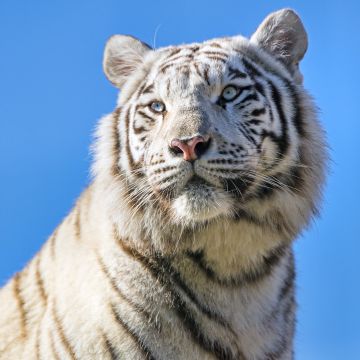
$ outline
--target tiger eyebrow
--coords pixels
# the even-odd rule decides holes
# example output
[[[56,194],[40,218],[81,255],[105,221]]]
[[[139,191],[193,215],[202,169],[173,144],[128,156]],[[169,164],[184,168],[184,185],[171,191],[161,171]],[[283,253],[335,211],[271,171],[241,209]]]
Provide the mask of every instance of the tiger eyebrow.
[[[247,78],[247,74],[243,72],[238,69],[234,68],[230,66],[228,66],[228,70],[229,76],[230,79],[241,78]]]
[[[153,83],[149,85],[143,89],[142,94],[144,94],[151,93],[154,89],[154,85]]]

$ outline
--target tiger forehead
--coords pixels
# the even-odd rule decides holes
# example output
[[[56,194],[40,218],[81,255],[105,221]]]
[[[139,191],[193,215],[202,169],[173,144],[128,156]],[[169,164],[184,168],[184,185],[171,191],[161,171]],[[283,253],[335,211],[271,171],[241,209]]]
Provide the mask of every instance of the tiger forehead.
[[[215,41],[210,43],[198,43],[162,49],[158,50],[159,54],[158,61],[154,63],[152,68],[147,78],[146,85],[142,91],[142,94],[157,92],[158,91],[163,92],[166,90],[165,96],[169,96],[173,92],[177,95],[181,94],[206,91],[209,88],[217,88],[224,80],[233,81],[245,81],[248,86],[251,79],[247,73],[246,69],[241,61],[242,56],[238,53],[230,45],[224,46]]]
[[[166,49],[164,55],[158,65],[159,72],[165,73],[169,69],[173,67],[178,67],[205,62],[209,62],[213,59],[215,62],[226,63],[231,55],[231,50],[227,47],[223,46],[217,42],[210,43],[196,43],[187,45],[183,45]]]

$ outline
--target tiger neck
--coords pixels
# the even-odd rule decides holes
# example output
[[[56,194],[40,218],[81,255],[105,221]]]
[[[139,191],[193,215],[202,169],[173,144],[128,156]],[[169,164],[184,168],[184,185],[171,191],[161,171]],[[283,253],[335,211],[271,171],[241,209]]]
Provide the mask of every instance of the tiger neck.
[[[243,213],[236,219],[225,219],[210,223],[205,226],[200,226],[196,229],[184,229],[172,225],[158,215],[151,209],[133,214],[132,208],[121,199],[122,193],[117,196],[105,197],[102,191],[95,197],[97,204],[103,203],[102,210],[106,215],[109,230],[114,237],[124,242],[129,247],[145,257],[160,257],[170,259],[177,259],[185,257],[201,266],[208,274],[212,274],[222,280],[229,281],[248,276],[255,273],[262,272],[265,263],[276,263],[294,238],[294,233],[290,233],[280,227],[274,217],[268,218],[263,215],[261,221]]]

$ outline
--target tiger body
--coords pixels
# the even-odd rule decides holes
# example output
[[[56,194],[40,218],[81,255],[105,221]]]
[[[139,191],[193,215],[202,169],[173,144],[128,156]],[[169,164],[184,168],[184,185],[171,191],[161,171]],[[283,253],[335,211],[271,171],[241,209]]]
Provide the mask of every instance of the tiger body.
[[[105,52],[104,68],[109,79],[122,90],[115,112],[100,119],[94,151],[93,181],[35,258],[0,291],[0,359],[292,359],[295,324],[295,273],[292,242],[317,211],[326,157],[323,133],[317,120],[314,105],[302,86],[297,64],[306,50],[302,25],[296,14],[288,9],[269,16],[250,40],[240,36],[153,50],[132,37],[111,38]],[[226,94],[236,96],[231,100],[220,96],[228,84],[232,85]],[[196,138],[198,142],[191,153],[189,144]],[[279,44],[279,34],[289,40]]]

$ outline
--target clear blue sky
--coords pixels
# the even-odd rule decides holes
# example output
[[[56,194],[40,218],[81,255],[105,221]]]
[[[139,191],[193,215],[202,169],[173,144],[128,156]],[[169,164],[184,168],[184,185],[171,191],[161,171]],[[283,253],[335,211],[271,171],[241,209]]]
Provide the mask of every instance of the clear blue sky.
[[[321,112],[321,119],[327,131],[333,159],[321,217],[296,243],[299,312],[296,345],[297,360],[360,360],[360,292],[359,287],[360,217],[359,200],[360,168],[359,153],[360,120],[358,108],[360,101],[360,38],[359,27],[360,1],[259,1],[215,1],[175,0],[171,1],[67,0],[0,0],[0,252],[0,285],[25,265],[68,211],[89,180],[89,148],[95,123],[104,113],[111,112],[115,104],[116,91],[106,80],[101,67],[103,47],[107,38],[114,33],[132,34],[153,45],[156,33],[156,46],[198,41],[223,35],[250,34],[268,13],[283,7],[293,7],[301,16],[309,34],[310,46],[302,65],[306,86],[316,99]]]

